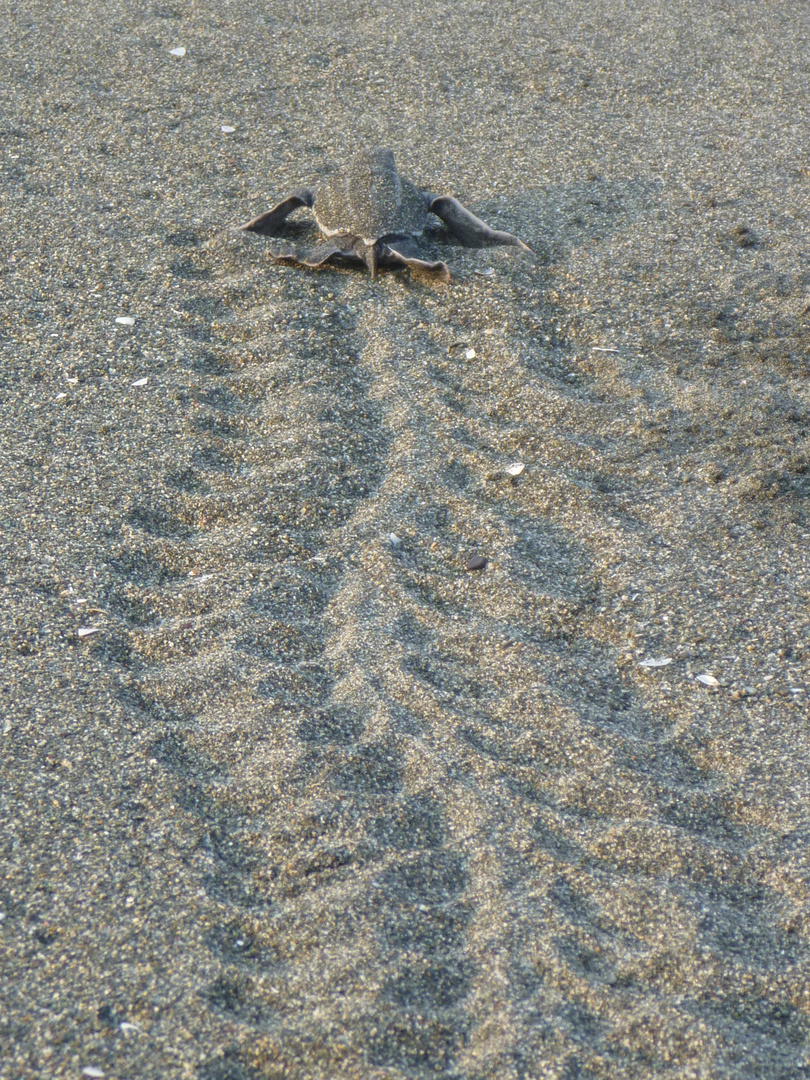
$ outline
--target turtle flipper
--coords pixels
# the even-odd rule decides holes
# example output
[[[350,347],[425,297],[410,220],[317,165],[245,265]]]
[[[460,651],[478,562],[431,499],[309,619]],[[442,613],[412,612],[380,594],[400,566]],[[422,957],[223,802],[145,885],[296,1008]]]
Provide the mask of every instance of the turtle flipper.
[[[304,259],[301,260],[301,265],[311,268],[319,268],[330,262],[340,265],[362,266],[366,261],[352,249],[351,245],[347,246],[335,240],[326,242],[318,247]]]
[[[271,258],[277,263],[309,269],[320,269],[328,264],[361,267],[365,265],[364,260],[349,247],[336,241],[327,241],[310,252],[302,252],[291,244],[271,245],[269,253]]]
[[[447,195],[429,199],[428,210],[443,220],[449,232],[467,246],[474,247],[481,247],[493,245],[510,245],[519,247],[531,253],[529,246],[512,234],[492,229],[484,222],[469,211],[454,198]]]
[[[240,226],[243,230],[256,232],[267,235],[276,235],[284,223],[288,215],[298,208],[303,206],[312,207],[314,202],[314,194],[312,190],[307,188],[301,188],[296,190],[270,210]]]
[[[448,283],[452,279],[449,269],[445,263],[440,261],[430,262],[422,258],[422,254],[416,242],[410,237],[399,237],[394,241],[387,241],[383,249],[383,254],[380,260],[381,265],[397,265],[420,271]]]

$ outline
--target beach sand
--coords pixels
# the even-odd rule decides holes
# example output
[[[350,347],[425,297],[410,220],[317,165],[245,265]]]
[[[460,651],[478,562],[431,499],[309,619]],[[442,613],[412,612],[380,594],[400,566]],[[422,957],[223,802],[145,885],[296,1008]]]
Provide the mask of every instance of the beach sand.
[[[6,5],[2,35],[2,352],[2,788],[0,792],[0,1077],[258,1080],[625,1080],[810,1078],[810,570],[810,211],[808,6],[782,0],[555,3],[401,1],[45,4]],[[360,145],[390,146],[404,175],[524,239],[536,251],[461,249],[435,233],[427,245],[454,273],[448,287],[407,274],[283,268],[270,261],[267,239],[234,229],[300,184],[318,181]]]

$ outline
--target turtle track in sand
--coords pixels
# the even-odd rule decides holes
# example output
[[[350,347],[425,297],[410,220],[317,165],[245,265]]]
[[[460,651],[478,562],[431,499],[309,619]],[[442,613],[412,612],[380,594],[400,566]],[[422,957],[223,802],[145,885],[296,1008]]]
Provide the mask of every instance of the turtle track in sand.
[[[499,328],[494,294],[477,285],[477,312],[462,335],[447,326],[440,294],[388,284],[357,289],[351,275],[260,277],[243,252],[215,250],[197,260],[221,271],[213,282],[185,270],[188,366],[175,387],[185,446],[175,471],[133,503],[115,559],[109,601],[121,627],[95,647],[124,670],[122,698],[155,728],[151,754],[174,791],[179,842],[199,883],[208,962],[199,998],[221,1046],[200,1069],[205,1080],[284,1076],[519,1077],[548,1055],[574,1069],[608,1061],[609,1075],[664,1075],[667,1054],[685,1063],[731,1026],[744,1053],[787,1061],[803,1030],[788,1001],[753,991],[698,1039],[697,996],[678,989],[687,976],[710,991],[753,956],[767,979],[771,950],[799,948],[778,926],[787,916],[784,899],[755,879],[757,831],[735,823],[733,785],[712,757],[701,725],[670,714],[666,689],[651,689],[625,660],[612,615],[630,602],[654,613],[656,583],[647,581],[631,602],[611,576],[630,577],[660,541],[621,440],[609,434],[619,407],[574,370],[565,328],[519,272],[501,286],[530,316],[523,325]],[[491,560],[483,575],[465,572],[465,554],[477,548]],[[502,468],[516,458],[531,460],[527,473],[514,483]],[[609,565],[618,532],[626,563]],[[659,1056],[645,1061],[652,1024]]]
[[[124,5],[10,5],[4,29],[2,390],[6,421],[0,446],[3,682],[0,1078],[59,1080],[86,1072],[146,1080],[485,1079],[795,1080],[808,1077],[810,561],[809,224],[806,57],[792,4],[705,4],[466,4],[322,5]],[[455,275],[447,291],[394,277],[278,270],[260,238],[208,243],[212,233],[372,140],[392,145],[405,174],[455,192],[483,219],[551,249],[547,269],[498,250],[470,252],[429,237]],[[482,573],[463,569],[473,549],[490,560]],[[519,459],[527,468],[513,485],[502,468]]]

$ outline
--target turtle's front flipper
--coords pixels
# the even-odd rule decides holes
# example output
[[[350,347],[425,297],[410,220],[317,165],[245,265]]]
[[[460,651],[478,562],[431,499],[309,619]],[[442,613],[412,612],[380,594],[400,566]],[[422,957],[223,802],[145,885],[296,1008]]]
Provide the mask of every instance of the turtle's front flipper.
[[[449,282],[451,278],[450,270],[444,262],[428,262],[421,257],[421,252],[415,241],[410,237],[397,237],[396,240],[386,241],[380,259],[380,264],[384,266],[397,265],[420,271],[445,282]]]
[[[510,245],[519,247],[530,252],[532,251],[524,242],[512,234],[492,229],[484,222],[475,216],[453,197],[441,196],[429,200],[428,210],[443,220],[448,230],[467,247],[482,247],[492,245]]]
[[[314,197],[312,190],[307,188],[299,188],[270,210],[239,227],[246,231],[252,231],[267,235],[277,235],[288,215],[301,206],[313,207]]]

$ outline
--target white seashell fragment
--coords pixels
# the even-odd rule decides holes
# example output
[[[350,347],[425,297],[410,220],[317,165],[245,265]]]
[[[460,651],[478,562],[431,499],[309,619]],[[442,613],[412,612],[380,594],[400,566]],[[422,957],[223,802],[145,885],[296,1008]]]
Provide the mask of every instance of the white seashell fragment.
[[[128,326],[132,326],[135,324],[135,320],[133,317],[125,316],[119,316],[121,317],[116,317],[115,322],[118,324]]]
[[[171,55],[178,57],[184,57],[186,54],[186,48],[182,46],[178,46],[170,50],[169,51]]]
[[[657,659],[651,658],[640,662],[639,666],[648,669],[652,669],[666,666],[672,663],[672,658],[667,658]]]
[[[388,539],[389,543],[392,548],[397,549],[402,546],[402,539],[397,536],[398,535],[393,532],[389,534]]]
[[[495,272],[494,268],[490,267],[483,270],[475,270],[476,275],[488,278],[494,276]]]
[[[66,376],[66,382],[70,385],[75,385],[79,382],[78,377],[72,377]]]
[[[91,1078],[102,1078],[106,1075],[101,1068],[89,1066],[82,1069],[82,1075]]]
[[[521,462],[516,462],[507,466],[504,471],[507,475],[514,478],[520,476],[526,469],[525,463]]]
[[[698,675],[695,677],[697,681],[706,686],[720,686],[719,682],[713,675],[706,673]]]
[[[236,128],[232,126],[223,125],[220,129],[222,133],[230,134],[235,132]]]
[[[66,392],[59,392],[61,393],[57,394],[54,400],[57,401],[61,400],[67,397],[68,396]]]
[[[77,630],[77,635],[80,639],[103,631],[103,627],[82,627]]]
[[[131,385],[131,387],[141,387],[147,384],[148,380],[148,377],[144,377],[140,379],[135,381]]]
[[[471,360],[476,358],[476,351],[472,348],[468,348],[464,354],[464,359]]]
[[[142,1034],[143,1030],[137,1023],[123,1021],[118,1024],[120,1032],[127,1034],[131,1032]]]

